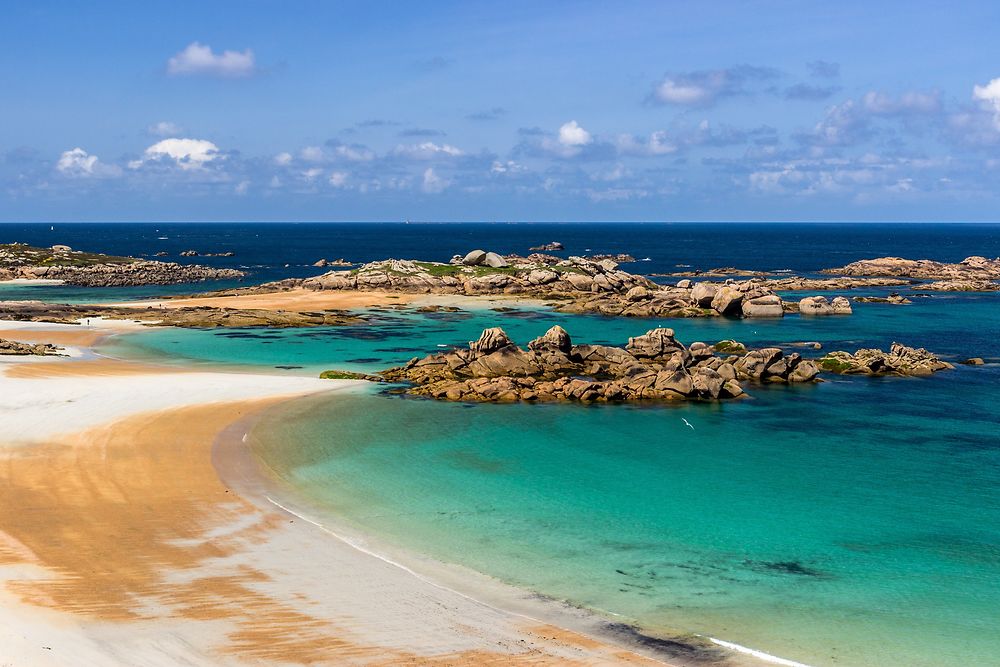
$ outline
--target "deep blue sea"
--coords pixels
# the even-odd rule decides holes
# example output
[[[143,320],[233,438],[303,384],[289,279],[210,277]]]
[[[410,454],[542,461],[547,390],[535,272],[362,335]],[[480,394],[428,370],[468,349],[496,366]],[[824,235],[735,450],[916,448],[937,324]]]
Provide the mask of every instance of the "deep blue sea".
[[[854,316],[771,320],[643,320],[560,314],[540,309],[420,314],[389,309],[372,310],[370,323],[358,326],[292,330],[157,330],[116,338],[106,353],[186,364],[251,366],[272,372],[312,374],[327,368],[376,370],[473,339],[487,326],[502,326],[522,345],[558,322],[578,341],[620,344],[654,326],[672,326],[684,342],[733,338],[755,345],[818,341],[827,350],[889,345],[893,341],[926,347],[954,361],[978,355],[990,362],[918,379],[835,378],[810,387],[749,387],[752,399],[733,403],[660,406],[464,405],[394,397],[380,392],[312,397],[269,414],[253,432],[252,449],[275,473],[333,515],[391,543],[473,568],[516,585],[633,623],[654,634],[694,633],[727,640],[810,665],[986,666],[998,664],[1000,586],[1000,294],[932,294],[906,306],[856,303]],[[1000,256],[999,225],[666,224],[510,225],[55,225],[0,225],[0,240],[149,255],[158,250],[235,251],[237,256],[202,261],[249,268],[252,282],[322,272],[307,265],[322,257],[365,261],[391,256],[446,260],[473,247],[526,254],[529,246],[558,239],[570,254],[625,251],[651,260],[623,267],[640,273],[723,266],[808,273],[867,257],[887,255],[956,261],[970,255]],[[120,299],[123,292],[56,287],[5,287],[1,295],[72,300]]]

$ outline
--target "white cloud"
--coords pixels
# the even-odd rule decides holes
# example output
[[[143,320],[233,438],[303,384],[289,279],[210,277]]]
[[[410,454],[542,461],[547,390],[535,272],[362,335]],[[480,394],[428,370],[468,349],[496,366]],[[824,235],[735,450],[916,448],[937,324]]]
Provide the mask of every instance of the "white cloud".
[[[973,98],[992,108],[994,115],[994,125],[1000,130],[1000,78],[994,78],[990,82],[983,86],[975,85],[973,89]]]
[[[593,139],[590,133],[580,126],[574,119],[562,125],[559,129],[558,140],[561,145],[569,147],[577,147],[584,146],[591,143]]]
[[[312,181],[319,177],[323,172],[323,170],[319,168],[311,168],[302,172],[302,178],[307,181]]]
[[[72,177],[101,177],[114,176],[120,174],[120,167],[101,163],[96,155],[92,155],[80,147],[62,152],[55,168],[64,175]]]
[[[464,155],[463,150],[448,144],[438,144],[431,142],[424,142],[419,144],[405,145],[398,145],[394,151],[397,155],[408,157],[412,159],[421,160],[433,159],[439,157],[458,157]]]
[[[150,125],[147,129],[147,133],[154,136],[165,137],[175,136],[180,134],[184,131],[181,127],[174,123],[169,121],[161,121]]]
[[[190,170],[199,169],[209,162],[221,158],[218,147],[212,142],[205,140],[178,138],[170,138],[161,141],[147,148],[142,159],[130,162],[129,167],[135,169],[150,161],[173,160],[181,169]]]
[[[78,147],[71,150],[63,152],[60,157],[57,164],[57,169],[64,174],[75,176],[87,176],[92,174],[97,164],[98,160],[97,156],[91,155],[81,148]]]
[[[710,100],[713,92],[706,87],[690,83],[684,83],[668,78],[662,81],[655,89],[655,97],[658,101],[669,104],[686,105],[694,105],[703,104]]]
[[[293,157],[290,153],[286,152],[278,153],[274,158],[274,163],[280,166],[285,166],[289,165],[292,161]]]
[[[194,42],[168,60],[167,71],[171,76],[194,75],[206,75],[233,78],[247,77],[253,75],[256,71],[254,54],[249,48],[242,52],[227,50],[219,54],[213,53],[210,46]]]
[[[330,185],[337,188],[345,187],[349,176],[348,173],[341,171],[335,171],[330,174],[329,181]]]
[[[250,184],[250,180],[242,180],[235,186],[234,191],[237,195],[244,195],[248,192]]]
[[[616,145],[618,152],[624,155],[655,156],[668,155],[679,151],[679,146],[669,138],[667,131],[660,130],[652,132],[647,140],[628,134],[621,135],[617,138]]]
[[[895,98],[881,91],[870,91],[863,96],[862,100],[865,110],[878,115],[925,114],[935,113],[941,109],[940,93],[934,92],[908,91]]]
[[[345,160],[355,162],[362,162],[374,160],[376,156],[373,151],[362,145],[332,144],[328,142],[325,147],[317,146],[307,146],[299,151],[299,157],[303,160],[316,163],[331,162],[339,160]],[[431,147],[435,144],[426,144]]]
[[[665,77],[654,87],[650,100],[655,103],[685,106],[708,106],[722,97],[749,94],[759,90],[765,84],[779,77],[781,73],[771,68],[746,65],[739,65],[728,68],[713,70],[703,70],[671,74]]]
[[[515,161],[509,160],[505,162],[494,160],[489,171],[493,174],[510,174],[523,172],[525,171],[525,167]]]
[[[424,171],[421,189],[427,193],[440,193],[450,185],[449,181],[437,175],[433,168],[428,168]]]
[[[363,146],[337,145],[334,149],[335,156],[344,158],[348,160],[360,162],[373,160],[375,157],[375,153],[369,149]]]
[[[312,162],[321,162],[324,158],[324,154],[322,148],[317,146],[308,146],[300,150],[300,157],[304,160]]]

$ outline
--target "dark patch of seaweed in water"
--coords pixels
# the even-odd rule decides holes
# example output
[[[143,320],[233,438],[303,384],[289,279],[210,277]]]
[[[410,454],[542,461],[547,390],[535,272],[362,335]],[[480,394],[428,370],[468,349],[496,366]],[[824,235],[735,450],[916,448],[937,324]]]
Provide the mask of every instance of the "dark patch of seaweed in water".
[[[817,577],[822,577],[826,576],[823,572],[807,566],[797,561],[756,561],[748,560],[743,563],[754,570],[768,572],[773,572],[798,576]]]

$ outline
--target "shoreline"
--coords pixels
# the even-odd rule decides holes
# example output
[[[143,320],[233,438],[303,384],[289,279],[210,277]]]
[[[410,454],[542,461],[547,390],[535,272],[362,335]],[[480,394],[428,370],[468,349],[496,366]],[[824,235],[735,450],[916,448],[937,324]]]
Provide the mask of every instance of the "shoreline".
[[[489,575],[456,563],[443,561],[387,540],[335,513],[286,481],[253,452],[251,441],[253,429],[268,413],[280,411],[289,406],[285,403],[268,406],[231,424],[218,435],[213,445],[212,461],[222,480],[259,507],[272,507],[310,524],[356,551],[386,563],[413,578],[499,612],[519,617],[536,624],[554,627],[562,631],[617,645],[670,666],[721,665],[731,667],[750,667],[768,664],[786,667],[806,667],[810,665],[707,635],[679,634],[675,636],[650,635],[629,621],[614,622],[615,612],[594,610],[507,583]]]
[[[228,488],[212,466],[213,443],[220,433],[258,410],[301,395],[350,387],[353,383],[205,372],[172,372],[141,364],[134,375],[115,368],[106,375],[85,377],[75,371],[18,378],[6,373],[13,368],[37,364],[3,364],[2,384],[28,398],[0,408],[21,418],[2,427],[5,484],[0,512],[0,562],[5,640],[0,643],[0,661],[13,660],[15,664],[133,664],[242,664],[246,662],[359,663],[404,661],[408,664],[503,663],[660,663],[618,645],[532,622],[416,578],[285,513],[278,506],[259,507]],[[71,406],[53,413],[42,397]],[[104,409],[95,411],[93,394],[99,388]],[[40,411],[46,411],[47,429],[38,429]],[[82,362],[62,358],[54,363],[71,367]],[[304,552],[318,557],[303,563]]]

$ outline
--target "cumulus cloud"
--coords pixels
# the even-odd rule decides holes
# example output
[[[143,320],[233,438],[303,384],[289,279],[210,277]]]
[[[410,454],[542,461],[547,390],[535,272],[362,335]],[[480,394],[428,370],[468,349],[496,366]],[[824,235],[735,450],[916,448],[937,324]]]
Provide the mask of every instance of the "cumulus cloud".
[[[336,188],[341,188],[346,187],[349,175],[346,172],[340,171],[333,171],[329,178],[329,184]]]
[[[280,166],[288,166],[293,161],[293,156],[288,152],[282,152],[274,156],[273,160],[276,165]]]
[[[685,106],[708,106],[715,103],[719,98],[752,93],[755,85],[775,79],[779,76],[778,71],[772,68],[741,65],[725,69],[701,70],[684,73],[667,74],[655,87],[649,99],[652,103]]]
[[[882,115],[935,114],[942,110],[942,106],[940,93],[936,91],[925,92],[919,91],[907,91],[895,97],[879,91],[870,91],[863,96],[862,100],[865,110],[876,115]]]
[[[398,156],[416,160],[427,160],[444,157],[449,158],[458,157],[464,155],[463,151],[457,147],[447,144],[437,144],[433,142],[423,142],[418,144],[404,145],[399,145],[394,149],[393,153]]]
[[[434,169],[430,167],[423,172],[421,188],[424,192],[434,194],[440,193],[450,185],[450,181],[437,175]]]
[[[168,121],[160,121],[147,127],[147,133],[152,136],[165,137],[177,136],[183,132],[183,128],[175,123]]]
[[[624,155],[651,156],[661,156],[676,153],[679,149],[678,143],[671,139],[666,131],[660,130],[651,133],[648,138],[644,138],[629,134],[622,134],[617,138],[616,145],[618,152]]]
[[[222,157],[217,146],[212,142],[205,140],[181,138],[173,138],[160,141],[145,150],[142,158],[129,163],[130,168],[136,169],[150,162],[165,162],[172,163],[184,170],[194,170],[202,168],[207,164]]]
[[[561,145],[568,147],[580,147],[592,143],[592,135],[578,124],[576,120],[572,120],[560,126],[558,134],[558,140]]]
[[[80,147],[64,151],[57,162],[56,169],[63,175],[76,178],[99,177],[105,177],[117,175],[121,170],[116,166],[102,163],[96,155],[92,155]]]
[[[973,98],[992,110],[994,114],[994,125],[1000,130],[1000,78],[994,78],[984,86],[975,85],[973,89]]]
[[[817,145],[836,146],[845,146],[858,144],[873,138],[878,131],[873,121],[877,119],[898,119],[905,123],[938,116],[943,109],[940,93],[936,91],[907,91],[895,96],[879,91],[870,91],[858,99],[850,99],[829,108],[824,118],[818,122],[810,132],[796,136],[800,141]]]
[[[193,42],[184,49],[169,59],[167,63],[167,73],[172,76],[204,75],[228,78],[242,78],[251,76],[256,73],[255,57],[251,49],[247,49],[241,52],[237,51],[227,50],[217,54],[213,52],[210,46]]]

